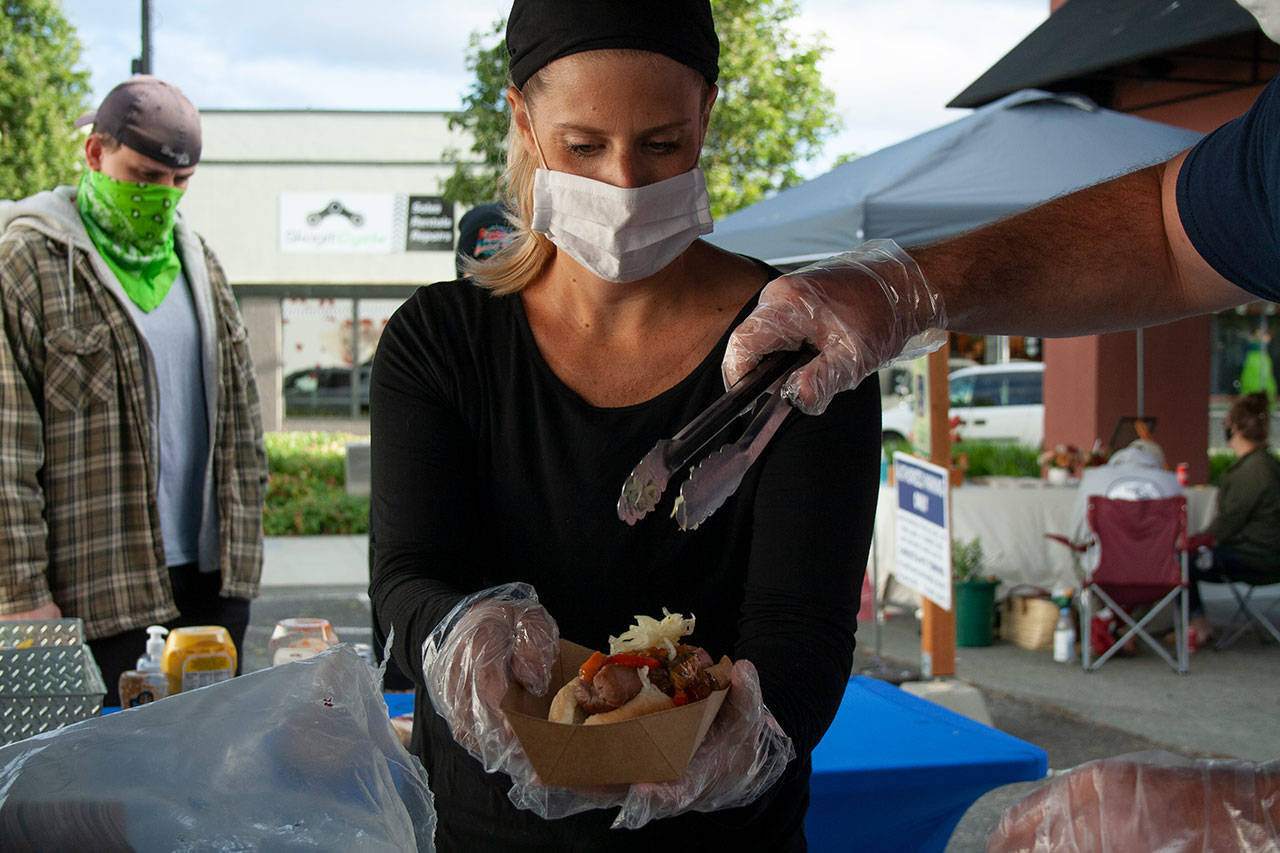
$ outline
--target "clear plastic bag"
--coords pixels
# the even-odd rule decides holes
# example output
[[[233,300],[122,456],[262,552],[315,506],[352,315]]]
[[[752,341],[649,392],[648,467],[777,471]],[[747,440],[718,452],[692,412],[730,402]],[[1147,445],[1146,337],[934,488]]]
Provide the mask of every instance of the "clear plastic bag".
[[[1162,853],[1227,853],[1237,851],[1280,853],[1280,760],[1262,764],[1230,759],[1190,759],[1159,751],[1130,754],[1084,764],[1054,779],[1009,808],[989,838],[988,853],[1128,853],[1139,850],[1158,850]]]
[[[376,673],[348,646],[339,646],[312,658],[258,672],[30,738],[0,749],[0,835],[9,849],[131,849],[139,851],[342,850],[433,851],[435,813],[424,767],[399,744],[376,682]]]
[[[514,805],[550,820],[593,809],[621,807],[612,828],[636,829],[654,820],[692,811],[712,811],[748,805],[774,784],[795,754],[793,745],[762,701],[758,677],[750,661],[735,663],[730,692],[704,740],[680,779],[673,782],[579,788],[556,788],[541,784],[499,706],[513,677],[537,696],[546,693],[558,650],[558,629],[529,584],[516,583],[485,590],[465,598],[439,623],[422,646],[422,664],[426,688],[437,712],[448,722],[456,740],[490,772],[505,772],[514,782],[508,796]]]

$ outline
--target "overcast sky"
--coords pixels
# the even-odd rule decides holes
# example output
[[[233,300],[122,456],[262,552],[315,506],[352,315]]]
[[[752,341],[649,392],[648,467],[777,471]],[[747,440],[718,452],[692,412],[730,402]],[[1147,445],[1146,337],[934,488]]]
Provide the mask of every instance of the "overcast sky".
[[[508,11],[511,0],[364,0],[153,0],[154,73],[180,86],[199,108],[457,109],[468,86],[465,56],[469,32],[486,27]],[[943,106],[1045,19],[1050,0],[799,0],[800,13],[792,28],[801,34],[823,34],[832,50],[823,67],[824,79],[833,92],[846,129],[828,142],[823,156],[803,169],[809,176],[824,171],[836,156],[849,152],[865,154],[967,114]],[[139,54],[139,0],[62,0],[63,8],[80,35],[96,99],[129,74],[131,58]]]

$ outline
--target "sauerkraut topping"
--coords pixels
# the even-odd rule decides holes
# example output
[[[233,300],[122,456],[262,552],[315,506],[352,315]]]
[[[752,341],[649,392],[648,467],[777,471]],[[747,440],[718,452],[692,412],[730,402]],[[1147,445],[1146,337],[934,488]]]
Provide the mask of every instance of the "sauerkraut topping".
[[[682,614],[669,612],[664,606],[663,618],[659,620],[643,615],[635,615],[636,623],[619,636],[609,636],[610,654],[638,653],[644,650],[660,648],[665,649],[673,659],[677,653],[676,646],[681,639],[694,631],[696,617],[692,615],[686,619]]]

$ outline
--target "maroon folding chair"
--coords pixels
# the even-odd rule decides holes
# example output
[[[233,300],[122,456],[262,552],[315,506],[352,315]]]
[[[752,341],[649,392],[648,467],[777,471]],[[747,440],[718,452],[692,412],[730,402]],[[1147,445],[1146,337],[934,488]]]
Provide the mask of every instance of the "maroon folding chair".
[[[1099,548],[1099,565],[1085,577],[1084,592],[1081,596],[1082,624],[1089,627],[1092,621],[1092,593],[1104,602],[1128,628],[1105,653],[1091,661],[1091,643],[1086,639],[1081,644],[1083,667],[1095,671],[1136,634],[1179,673],[1187,673],[1189,654],[1186,634],[1189,618],[1186,500],[1181,496],[1131,501],[1092,496],[1088,502],[1088,523]],[[1145,631],[1147,624],[1168,606],[1173,614],[1176,661],[1158,640]],[[1151,605],[1138,621],[1130,613],[1131,609]]]

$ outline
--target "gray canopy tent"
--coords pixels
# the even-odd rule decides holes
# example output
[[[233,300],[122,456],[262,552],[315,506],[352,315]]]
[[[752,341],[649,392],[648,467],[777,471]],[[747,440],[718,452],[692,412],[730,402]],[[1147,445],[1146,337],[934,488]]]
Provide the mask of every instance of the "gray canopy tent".
[[[1107,110],[1080,96],[1023,90],[987,105],[958,120],[844,164],[820,176],[724,218],[706,239],[716,245],[778,264],[796,264],[847,251],[866,239],[891,237],[906,246],[918,245],[969,229],[1142,166],[1163,160],[1198,141],[1198,133]]]

